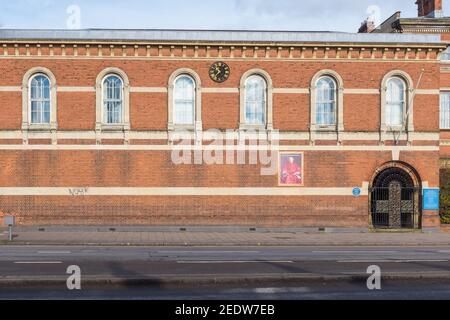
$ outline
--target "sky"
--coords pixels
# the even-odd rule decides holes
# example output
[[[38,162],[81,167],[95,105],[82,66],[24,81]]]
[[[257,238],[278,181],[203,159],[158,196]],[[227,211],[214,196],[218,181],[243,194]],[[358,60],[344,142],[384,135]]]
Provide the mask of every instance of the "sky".
[[[322,31],[356,32],[364,19],[370,16],[374,21],[381,22],[397,11],[401,11],[403,17],[417,17],[416,0],[183,0],[41,0],[0,0],[0,28],[41,29],[94,28],[151,29],[198,29],[265,30]],[[450,0],[444,0],[444,14],[450,15]]]

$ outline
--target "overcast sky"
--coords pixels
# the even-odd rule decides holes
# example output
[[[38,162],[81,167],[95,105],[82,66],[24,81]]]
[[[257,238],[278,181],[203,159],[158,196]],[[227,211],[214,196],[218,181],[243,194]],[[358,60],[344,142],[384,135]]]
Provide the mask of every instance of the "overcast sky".
[[[256,29],[261,30],[338,31],[355,32],[366,17],[372,15],[375,20],[382,21],[398,10],[405,17],[417,17],[415,0],[124,0],[0,0],[0,24],[2,28],[51,28],[66,29],[69,16],[67,9],[72,5],[76,5],[80,8],[81,28],[144,28],[173,29],[177,28],[190,29]],[[444,13],[450,15],[450,0],[444,0]],[[74,26],[72,18],[70,25]]]

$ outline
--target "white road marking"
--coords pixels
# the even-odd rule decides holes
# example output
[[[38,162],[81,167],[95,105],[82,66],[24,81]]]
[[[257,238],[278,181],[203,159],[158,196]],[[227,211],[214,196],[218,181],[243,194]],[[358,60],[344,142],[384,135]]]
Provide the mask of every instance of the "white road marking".
[[[230,264],[234,263],[238,264],[257,263],[288,263],[290,264],[295,262],[291,261],[216,261],[210,260],[212,261],[177,261],[177,263],[182,264]]]
[[[336,262],[341,263],[407,263],[426,262],[449,262],[449,260],[341,260]]]
[[[302,287],[298,288],[257,288],[251,291],[255,292],[253,293],[264,294],[271,294],[290,293],[302,293],[311,292],[311,290],[305,287]]]
[[[51,254],[49,255],[56,254],[71,254],[71,251],[38,251],[39,254]]]
[[[398,251],[365,251],[359,250],[361,251],[311,251],[314,253],[322,253],[326,254],[333,253],[341,253],[345,254],[348,253],[352,254],[352,253],[371,254],[377,253],[379,254],[394,253],[398,253]]]
[[[407,272],[401,271],[395,271],[387,272],[385,273],[389,275],[392,274],[398,274],[409,273],[416,272],[421,274],[419,275],[440,275],[444,273],[441,271],[426,271],[418,270],[414,270],[412,271],[405,271]],[[340,272],[340,274],[347,275],[366,275],[366,273],[362,272]]]
[[[164,254],[177,254],[181,253],[198,254],[214,254],[233,253],[240,253],[244,254],[251,253],[259,253],[259,251],[157,251],[157,253]]]
[[[62,262],[60,261],[16,261],[18,262],[14,262],[14,264],[62,264]]]

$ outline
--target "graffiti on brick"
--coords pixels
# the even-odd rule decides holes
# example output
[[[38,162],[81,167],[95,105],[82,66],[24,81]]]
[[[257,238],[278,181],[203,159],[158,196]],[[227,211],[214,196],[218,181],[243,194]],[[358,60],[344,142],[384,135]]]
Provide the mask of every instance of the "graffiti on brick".
[[[70,187],[69,192],[71,196],[86,196],[88,193],[89,188],[85,187],[87,188],[71,188]]]

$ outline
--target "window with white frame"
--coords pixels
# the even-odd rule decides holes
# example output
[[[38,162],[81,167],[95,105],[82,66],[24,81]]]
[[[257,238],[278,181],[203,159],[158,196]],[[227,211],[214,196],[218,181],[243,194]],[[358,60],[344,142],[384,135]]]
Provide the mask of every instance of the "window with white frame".
[[[450,92],[442,92],[440,95],[440,128],[443,129],[450,129]]]
[[[104,78],[103,85],[103,120],[105,124],[123,124],[123,82],[121,78],[115,75],[110,75]]]
[[[262,76],[256,75],[252,75],[246,79],[245,84],[245,123],[251,125],[264,125],[266,120],[267,88],[267,84],[265,80]]]
[[[51,83],[49,79],[46,75],[41,74],[37,74],[30,79],[30,108],[31,124],[50,124],[51,102]]]
[[[334,79],[328,76],[325,76],[318,79],[316,86],[316,124],[320,126],[332,126],[336,125],[336,83]]]
[[[406,85],[404,80],[398,77],[391,77],[387,82],[386,103],[385,120],[387,126],[399,126],[403,125],[404,117],[404,113],[406,102]]]
[[[195,113],[196,95],[195,91],[196,89],[196,85],[195,80],[191,77],[187,75],[181,75],[175,79],[174,87],[173,100],[173,123],[176,125],[194,125]]]
[[[450,62],[450,47],[448,48],[443,52],[442,51],[441,57],[441,61],[443,61]]]

